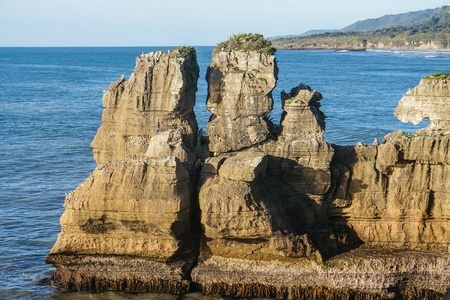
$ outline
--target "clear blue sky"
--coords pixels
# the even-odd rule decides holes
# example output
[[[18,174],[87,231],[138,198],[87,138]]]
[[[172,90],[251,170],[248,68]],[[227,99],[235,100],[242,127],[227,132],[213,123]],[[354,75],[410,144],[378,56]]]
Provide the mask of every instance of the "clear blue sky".
[[[299,34],[312,29],[339,29],[359,20],[379,17],[386,14],[392,14],[438,7],[450,4],[443,0],[265,0],[192,0],[188,1],[178,0],[31,0],[0,0],[0,46],[143,46],[214,45],[235,33],[244,32],[258,32],[268,37],[280,35]]]

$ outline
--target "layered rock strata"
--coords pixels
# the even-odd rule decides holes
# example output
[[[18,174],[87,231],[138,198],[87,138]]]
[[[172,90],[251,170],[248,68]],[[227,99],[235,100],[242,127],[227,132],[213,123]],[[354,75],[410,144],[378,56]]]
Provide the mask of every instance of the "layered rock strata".
[[[346,295],[354,290],[373,293],[362,297],[370,298],[413,297],[438,297],[444,293],[450,278],[448,270],[449,218],[445,212],[450,204],[448,167],[449,143],[444,111],[441,115],[443,101],[447,101],[446,82],[426,83],[434,87],[439,86],[440,94],[436,90],[422,91],[429,111],[416,110],[417,115],[430,117],[431,123],[425,134],[407,135],[398,132],[388,135],[384,144],[331,147],[322,137],[325,128],[324,115],[319,111],[321,94],[302,85],[282,95],[284,112],[276,140],[270,140],[240,152],[220,154],[206,162],[202,172],[204,177],[199,196],[205,235],[199,262],[192,272],[193,280],[202,284],[205,291],[234,296],[248,295],[249,290],[262,297],[291,297],[298,294],[314,297],[305,286],[325,286],[331,289],[329,296]],[[260,174],[257,176],[229,176],[231,162],[236,174]],[[263,167],[249,163],[254,157]],[[246,184],[245,192],[236,186]],[[397,114],[405,104],[400,103]],[[423,89],[422,84],[412,91]],[[267,156],[267,165],[261,162]],[[357,248],[349,252],[336,255]]]
[[[198,69],[193,49],[184,48],[140,56],[129,82],[122,79],[112,85],[104,97],[105,110],[102,124],[92,145],[98,166],[86,181],[65,198],[65,211],[61,219],[62,230],[46,261],[56,266],[53,281],[68,290],[186,293],[190,290],[190,283],[205,293],[241,297],[312,298],[316,297],[380,299],[402,297],[409,299],[441,299],[450,281],[449,226],[450,185],[449,82],[444,80],[424,80],[400,101],[396,114],[401,120],[418,122],[425,117],[431,120],[430,126],[409,136],[397,131],[386,136],[383,144],[344,146],[329,145],[324,139],[325,117],[320,110],[321,94],[302,84],[282,95],[284,112],[280,126],[275,125],[265,116],[272,108],[271,94],[277,75],[276,61],[271,52],[257,47],[270,45],[258,35],[238,35],[235,40],[216,49],[207,76],[209,94],[207,106],[213,115],[208,125],[206,139],[196,137],[197,127],[193,110]],[[244,42],[247,48],[239,50]]]
[[[111,84],[102,99],[105,109],[102,115],[102,123],[91,145],[94,150],[94,158],[99,165],[122,159],[124,154],[131,156],[139,156],[144,154],[148,148],[150,138],[159,132],[171,129],[178,129],[182,134],[183,140],[186,145],[193,149],[196,141],[197,125],[194,112],[195,100],[199,70],[195,55],[188,53],[189,47],[164,53],[160,51],[140,55],[136,60],[136,66],[128,81],[123,76],[116,82]]]
[[[271,171],[272,175],[280,177],[285,186],[289,187],[297,201],[301,199],[305,202],[310,201],[313,207],[306,208],[302,207],[303,212],[315,212],[309,216],[305,215],[301,218],[311,225],[323,219],[323,212],[326,212],[325,196],[331,187],[331,176],[330,165],[333,155],[333,149],[325,140],[323,136],[325,129],[325,116],[320,110],[320,102],[323,96],[318,92],[313,90],[308,86],[302,84],[292,89],[289,93],[282,92],[283,112],[280,132],[275,143],[267,144],[263,150],[272,157]]]
[[[263,86],[276,78],[275,57],[253,51],[233,51],[216,49],[207,77],[210,92],[207,105],[213,115],[212,119],[208,124],[209,150],[216,156],[206,160],[201,175],[202,179],[199,188],[199,201],[204,229],[204,242],[202,248],[202,261],[212,259],[216,256],[242,258],[253,260],[262,260],[306,258],[321,262],[323,256],[310,238],[310,230],[317,224],[324,209],[320,209],[326,193],[331,185],[331,175],[329,165],[334,151],[325,141],[322,136],[324,129],[324,116],[319,109],[320,93],[301,87],[294,88],[284,105],[286,111],[282,125],[283,130],[277,142],[269,138],[277,132],[270,132],[270,121],[262,116],[270,111],[272,102],[270,93],[275,84],[270,84],[270,90],[264,91],[264,95],[255,92],[254,88]],[[240,131],[252,129],[241,124],[253,122],[256,117],[266,133],[255,140]],[[248,142],[236,144],[229,138],[230,134]],[[225,82],[222,93],[214,94],[215,87]],[[232,125],[218,127],[217,120],[222,120]],[[250,80],[254,87],[250,93],[246,90]],[[229,61],[227,70],[220,66]],[[333,235],[330,231],[320,234]],[[221,143],[231,146],[222,148]],[[239,119],[240,124],[235,122],[234,117]],[[222,83],[218,83],[218,78],[222,78]],[[259,66],[261,71],[253,68]],[[298,130],[297,125],[304,130]]]
[[[429,119],[431,124],[426,128],[417,132],[422,134],[433,133],[440,133],[443,135],[449,135],[450,122],[449,118],[450,112],[450,86],[446,80],[427,79],[423,78],[418,86],[408,92],[400,101],[395,111],[395,115],[403,122],[411,122],[416,125],[425,118]]]
[[[415,134],[405,134],[401,131],[386,135],[384,144],[367,145],[359,144],[353,147],[335,147],[334,165],[340,171],[335,202],[338,213],[347,217],[346,221],[355,230],[366,245],[391,249],[432,250],[447,250],[450,244],[450,212],[450,154],[449,93],[450,84],[444,80],[422,79],[419,85],[406,96],[401,99],[395,113],[402,121],[418,123],[424,118],[428,118],[431,124],[427,128],[418,130]]]
[[[212,63],[208,68],[206,78],[208,82],[208,90],[207,109],[213,114],[207,126],[206,134],[209,140],[209,151],[214,152],[227,152],[239,150],[262,142],[268,139],[269,131],[267,122],[262,118],[273,109],[272,91],[276,84],[276,73],[277,68],[275,56],[252,51],[227,50],[223,51],[216,49],[213,53]]]
[[[52,279],[67,289],[83,290],[173,291],[178,292],[187,290],[185,269],[196,260],[197,225],[195,208],[193,179],[189,176],[193,171],[196,158],[194,150],[197,127],[194,112],[196,84],[199,72],[194,49],[182,48],[169,51],[144,54],[137,58],[135,71],[127,82],[123,77],[111,85],[103,97],[104,106],[103,122],[92,144],[98,167],[77,189],[66,196],[64,213],[61,218],[61,232],[46,260],[57,268]]]

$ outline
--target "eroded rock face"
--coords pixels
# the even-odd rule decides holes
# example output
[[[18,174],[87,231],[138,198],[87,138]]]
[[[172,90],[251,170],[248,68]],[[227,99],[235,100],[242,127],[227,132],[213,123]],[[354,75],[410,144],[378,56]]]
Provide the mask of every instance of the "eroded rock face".
[[[423,79],[418,86],[409,95],[402,98],[395,113],[401,121],[417,123],[425,117],[431,120],[430,126],[411,135],[406,135],[401,132],[394,132],[384,138],[385,144],[368,146],[362,144],[346,147],[337,146],[334,164],[339,170],[339,184],[335,202],[336,211],[347,216],[348,222],[358,235],[368,246],[392,249],[429,250],[447,250],[450,243],[450,224],[448,220],[450,216],[450,137],[446,132],[450,120],[449,99],[450,90],[446,81],[440,80]]]
[[[220,155],[206,161],[203,169],[199,199],[206,236],[199,263],[192,272],[192,278],[207,290],[221,289],[225,295],[240,295],[248,289],[254,289],[263,296],[290,297],[296,293],[308,294],[299,285],[325,286],[335,289],[353,288],[395,297],[399,294],[389,293],[389,289],[397,286],[400,279],[412,286],[444,291],[450,274],[445,271],[434,272],[436,267],[442,270],[447,263],[449,239],[449,189],[449,137],[444,135],[404,135],[401,131],[387,135],[382,144],[331,147],[322,137],[325,128],[324,115],[320,111],[321,94],[305,86],[298,86],[289,94],[283,93],[284,113],[277,138],[235,154]],[[251,157],[265,166],[265,173],[253,163]],[[361,247],[347,254],[336,255],[356,247]],[[430,276],[436,278],[423,285],[423,280]],[[432,261],[424,265],[425,257],[432,257]],[[247,284],[249,278],[260,286]],[[293,286],[283,292],[281,286]],[[263,294],[273,288],[273,294]],[[262,164],[264,155],[268,163]],[[392,252],[406,250],[414,252]],[[417,293],[412,290],[403,293]]]
[[[219,153],[234,151],[260,143],[268,139],[269,133],[267,122],[262,118],[273,109],[272,91],[276,84],[276,72],[277,68],[275,56],[263,54],[256,51],[226,51],[214,50],[212,62],[208,69],[206,79],[208,83],[208,90],[207,109],[214,115],[208,124],[206,133],[209,140],[209,151]]]
[[[267,141],[261,145],[256,145],[246,150],[227,154],[207,159],[203,168],[200,182],[199,201],[202,214],[202,223],[205,229],[205,246],[202,250],[203,259],[213,256],[243,258],[251,260],[292,259],[305,258],[315,261],[321,261],[324,255],[338,251],[339,245],[349,246],[357,241],[343,228],[334,228],[325,224],[328,207],[326,195],[331,186],[330,164],[334,151],[325,141],[322,135],[325,129],[324,116],[320,109],[321,94],[304,86],[293,88],[291,95],[285,94],[283,98],[285,110],[278,139]]]
[[[206,160],[202,172],[202,184],[199,194],[199,199],[205,238],[203,252],[205,258],[211,255],[261,260],[307,257],[313,260],[321,260],[320,254],[306,234],[298,234],[287,211],[289,207],[284,204],[282,198],[284,194],[273,178],[266,178],[266,171],[268,159],[267,154],[257,151],[239,153],[235,156],[215,157]]]
[[[411,122],[416,125],[425,118],[429,119],[431,123],[426,129],[421,131],[423,133],[440,132],[444,134],[450,134],[450,81],[446,80],[426,79],[422,79],[419,85],[407,93],[400,101],[398,106],[395,111],[395,115],[403,122]]]
[[[447,250],[450,240],[450,226],[448,222],[450,205],[450,174],[449,155],[450,139],[446,137],[438,139],[423,136],[415,137],[402,136],[398,138],[389,140],[386,144],[368,146],[360,144],[354,147],[336,147],[335,163],[340,169],[340,190],[335,201],[338,213],[348,217],[347,221],[366,245],[392,249],[429,250]]]
[[[284,111],[281,123],[282,131],[276,143],[276,149],[269,154],[274,156],[283,158],[280,171],[286,182],[292,183],[294,177],[301,178],[298,183],[302,185],[295,189],[308,194],[317,195],[323,195],[329,190],[331,183],[330,163],[333,156],[333,148],[324,140],[323,135],[325,128],[325,116],[320,110],[320,105],[319,101],[322,100],[322,95],[306,86],[302,85],[293,88],[290,94],[282,92],[283,107]]]
[[[61,218],[62,231],[50,254],[67,253],[109,255],[132,255],[153,258],[160,261],[164,261],[175,255],[180,249],[179,244],[180,238],[189,232],[191,197],[191,189],[189,185],[189,174],[176,157],[152,158],[142,157],[138,159],[127,158],[98,168],[76,190],[66,197],[65,211]]]
[[[399,296],[392,289],[409,285],[413,287],[412,294],[424,298],[424,287],[442,294],[449,280],[450,210],[450,139],[446,106],[450,92],[443,82],[423,82],[407,97],[403,98],[396,112],[401,119],[415,121],[427,116],[431,122],[430,127],[413,135],[394,132],[386,136],[382,145],[376,140],[373,145],[331,146],[324,140],[325,116],[320,110],[321,94],[302,84],[282,95],[284,112],[280,126],[275,126],[263,116],[272,110],[272,93],[276,78],[276,62],[274,56],[251,50],[229,50],[215,51],[207,76],[209,91],[207,107],[213,114],[207,129],[208,146],[195,136],[197,127],[193,111],[198,70],[194,52],[182,49],[139,56],[134,74],[128,82],[122,78],[111,86],[103,99],[106,108],[103,115],[103,122],[92,145],[98,166],[89,178],[65,198],[65,211],[61,219],[62,230],[46,261],[57,267],[51,280],[69,290],[186,293],[191,280],[205,291],[239,297],[311,298],[320,296],[335,298],[379,298]],[[238,35],[247,42],[267,44],[260,36]],[[409,297],[408,291],[402,290],[404,297]]]
[[[164,53],[160,51],[140,55],[136,60],[136,68],[127,82],[123,76],[116,82],[111,84],[108,90],[103,97],[103,104],[105,108],[102,117],[103,123],[100,127],[91,145],[94,150],[94,158],[99,166],[108,162],[122,159],[124,154],[131,156],[141,156],[147,151],[150,138],[159,132],[174,128],[180,130],[184,143],[193,150],[196,140],[197,124],[193,110],[199,72],[195,51],[186,54],[181,48]]]
[[[106,108],[103,114],[103,122],[92,144],[95,158],[98,164],[96,169],[77,189],[66,196],[63,214],[60,221],[62,230],[46,261],[57,267],[52,280],[64,287],[75,290],[104,290],[151,291],[187,290],[183,279],[187,276],[185,267],[195,261],[198,237],[198,223],[192,175],[196,158],[194,151],[197,126],[193,110],[198,72],[195,50],[179,48],[165,53],[159,52],[140,55],[135,70],[128,82],[122,78],[117,82],[112,84],[103,99]],[[107,264],[107,268],[94,268],[91,266]],[[90,285],[94,281],[98,283],[98,287]]]

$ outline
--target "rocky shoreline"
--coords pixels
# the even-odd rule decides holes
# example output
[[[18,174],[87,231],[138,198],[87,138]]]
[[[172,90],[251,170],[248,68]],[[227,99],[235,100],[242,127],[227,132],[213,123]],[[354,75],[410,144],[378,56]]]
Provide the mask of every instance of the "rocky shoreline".
[[[302,84],[282,94],[283,114],[281,124],[275,124],[266,116],[273,108],[272,91],[277,83],[278,67],[270,43],[258,35],[244,35],[234,37],[215,48],[206,78],[208,85],[207,109],[212,113],[205,136],[198,129],[193,109],[199,73],[195,49],[188,47],[141,55],[136,60],[135,70],[128,81],[123,77],[111,85],[103,97],[104,110],[101,125],[92,144],[97,167],[89,177],[65,199],[65,211],[61,218],[61,232],[46,261],[57,268],[52,277],[53,283],[68,291],[100,291],[158,292],[181,294],[192,291],[242,298],[261,297],[320,299],[441,299],[450,285],[450,214],[450,84],[447,80],[425,79],[401,100],[395,113],[401,121],[417,123],[425,117],[431,121],[430,126],[412,135],[395,132],[388,135],[382,144],[346,146],[329,145],[324,138],[325,116],[320,110],[321,94]]]
[[[382,50],[393,51],[450,51],[450,49],[446,46],[442,45],[442,43],[431,41],[421,41],[417,43],[410,43],[406,41],[402,42],[382,41],[358,41],[346,42],[324,41],[313,39],[303,41],[302,40],[294,41],[274,40],[275,47],[280,50],[315,50],[354,51]]]

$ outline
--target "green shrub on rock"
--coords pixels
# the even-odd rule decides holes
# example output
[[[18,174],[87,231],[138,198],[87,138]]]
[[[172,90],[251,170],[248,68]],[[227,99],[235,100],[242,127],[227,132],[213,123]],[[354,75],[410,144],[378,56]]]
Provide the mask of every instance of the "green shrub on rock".
[[[440,72],[439,73],[433,74],[427,75],[429,76],[424,77],[424,79],[429,79],[446,80],[450,80],[450,73]]]
[[[264,54],[269,55],[273,55],[276,51],[271,42],[265,39],[263,35],[255,33],[243,33],[241,34],[236,34],[231,37],[226,41],[222,42],[218,44],[214,51],[230,51],[234,50],[241,51],[257,51]]]

